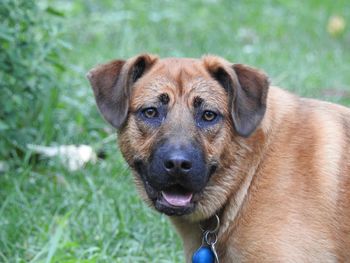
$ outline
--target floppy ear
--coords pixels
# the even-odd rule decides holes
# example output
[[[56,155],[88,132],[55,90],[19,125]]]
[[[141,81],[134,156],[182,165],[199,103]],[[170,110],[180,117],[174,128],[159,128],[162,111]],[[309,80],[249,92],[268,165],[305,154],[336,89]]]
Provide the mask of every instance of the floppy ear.
[[[131,92],[134,83],[145,74],[156,61],[158,58],[152,55],[145,54],[130,59],[126,61],[122,60],[115,60],[108,63],[100,65],[92,69],[87,73],[87,77],[93,89],[97,105],[104,118],[114,127],[119,128],[123,125],[127,117]]]
[[[245,65],[239,64],[234,64],[233,68],[238,78],[239,86],[238,86],[235,100],[232,106],[232,115],[234,123],[238,133],[243,137],[247,137],[253,133],[264,117],[266,110],[266,104],[269,85],[269,80],[265,73]]]
[[[245,65],[239,64],[229,65],[228,62],[216,59],[216,63],[209,63],[209,67],[207,66],[211,74],[225,89],[228,93],[232,119],[236,132],[243,137],[249,137],[256,129],[262,120],[266,111],[266,103],[269,85],[268,77],[263,72]]]

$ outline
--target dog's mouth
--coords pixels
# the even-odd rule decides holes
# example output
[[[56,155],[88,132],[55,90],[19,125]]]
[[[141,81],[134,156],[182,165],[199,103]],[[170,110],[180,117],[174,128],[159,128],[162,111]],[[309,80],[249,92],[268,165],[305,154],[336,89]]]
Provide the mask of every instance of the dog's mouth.
[[[174,186],[162,191],[161,192],[161,198],[164,203],[175,207],[183,207],[188,206],[191,202],[193,195],[193,193],[186,190],[183,187],[179,186]]]
[[[192,212],[194,208],[194,203],[193,201],[194,193],[186,189],[180,185],[174,185],[159,192],[158,196],[155,201],[155,206],[159,211],[163,212],[168,215],[182,215],[187,214]]]
[[[215,162],[209,166],[209,172],[208,176],[199,176],[193,175],[192,180],[190,177],[170,176],[165,175],[157,176],[157,173],[151,172],[144,162],[137,160],[133,166],[143,182],[148,197],[153,204],[155,209],[170,216],[180,216],[192,213],[195,209],[196,205],[207,182],[217,168],[217,164]]]

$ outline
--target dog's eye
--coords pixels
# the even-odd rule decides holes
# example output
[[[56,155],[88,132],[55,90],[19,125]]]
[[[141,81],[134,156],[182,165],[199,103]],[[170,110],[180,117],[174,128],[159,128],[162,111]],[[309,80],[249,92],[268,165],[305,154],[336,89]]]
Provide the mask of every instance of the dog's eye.
[[[142,111],[142,113],[146,118],[150,118],[149,119],[158,117],[159,114],[156,108],[152,107],[148,108],[147,108]]]
[[[205,121],[210,122],[214,120],[216,120],[214,119],[218,116],[217,115],[215,112],[209,111],[204,111],[203,116],[202,114],[202,119]]]

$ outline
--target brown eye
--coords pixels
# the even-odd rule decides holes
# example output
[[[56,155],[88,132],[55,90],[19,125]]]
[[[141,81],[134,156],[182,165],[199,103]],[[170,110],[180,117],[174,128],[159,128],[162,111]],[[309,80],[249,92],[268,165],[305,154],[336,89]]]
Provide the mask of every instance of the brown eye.
[[[152,108],[147,108],[142,111],[143,115],[147,118],[149,118],[149,119],[158,117],[158,112],[156,108],[150,107]]]
[[[210,111],[204,111],[203,116],[202,114],[202,118],[204,121],[208,121],[209,122],[214,120],[217,116],[218,115],[214,112]]]

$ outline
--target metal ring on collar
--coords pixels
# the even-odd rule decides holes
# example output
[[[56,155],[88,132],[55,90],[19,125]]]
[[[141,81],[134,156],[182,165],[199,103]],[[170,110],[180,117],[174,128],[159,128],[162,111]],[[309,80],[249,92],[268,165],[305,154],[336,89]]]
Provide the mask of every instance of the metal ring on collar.
[[[218,232],[220,225],[220,220],[217,214],[215,214],[216,224],[215,228],[212,230],[207,230],[203,229],[202,225],[200,223],[200,229],[204,232],[214,233]]]
[[[215,233],[207,231],[204,236],[204,241],[210,246],[212,246],[216,244],[217,242],[217,235]]]

